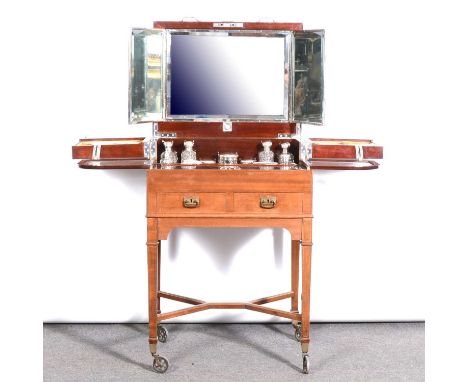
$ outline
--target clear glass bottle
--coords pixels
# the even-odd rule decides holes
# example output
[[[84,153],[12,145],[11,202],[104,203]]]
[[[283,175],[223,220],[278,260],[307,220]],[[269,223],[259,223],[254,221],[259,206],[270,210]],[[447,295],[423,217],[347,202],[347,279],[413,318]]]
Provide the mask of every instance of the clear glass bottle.
[[[263,142],[262,143],[264,150],[258,153],[259,162],[274,162],[274,153],[271,149],[272,143],[271,141],[265,141]]]
[[[294,158],[293,154],[288,152],[288,148],[290,147],[290,143],[288,142],[286,142],[281,144],[281,147],[283,151],[278,156],[278,160],[279,164],[290,164],[294,163]]]
[[[194,145],[194,141],[184,141],[184,145],[185,149],[182,151],[181,156],[181,163],[192,163],[196,161],[196,151],[192,149]]]
[[[161,153],[160,162],[162,164],[170,164],[177,163],[178,159],[178,156],[176,152],[172,150],[173,142],[174,141],[163,141],[164,147],[165,147],[165,151]]]

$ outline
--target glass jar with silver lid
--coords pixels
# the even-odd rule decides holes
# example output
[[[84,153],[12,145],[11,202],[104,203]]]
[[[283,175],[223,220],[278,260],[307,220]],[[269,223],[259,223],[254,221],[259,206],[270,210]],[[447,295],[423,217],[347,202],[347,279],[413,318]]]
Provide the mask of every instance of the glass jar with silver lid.
[[[188,141],[184,141],[184,145],[185,149],[182,151],[181,156],[181,163],[186,164],[197,163],[196,152],[197,151],[193,150],[194,143],[193,139]]]
[[[166,150],[161,153],[160,162],[162,164],[173,164],[178,162],[178,157],[177,152],[176,152],[172,150],[173,142],[174,141],[163,141],[163,142],[165,149]]]
[[[258,153],[259,162],[268,163],[274,162],[274,153],[271,149],[272,143],[271,141],[264,141],[263,143],[262,141],[263,149],[263,150]]]
[[[290,147],[290,142],[286,142],[281,144],[282,151],[278,156],[278,163],[283,165],[287,165],[294,164],[294,157],[292,153],[288,152],[288,148]]]

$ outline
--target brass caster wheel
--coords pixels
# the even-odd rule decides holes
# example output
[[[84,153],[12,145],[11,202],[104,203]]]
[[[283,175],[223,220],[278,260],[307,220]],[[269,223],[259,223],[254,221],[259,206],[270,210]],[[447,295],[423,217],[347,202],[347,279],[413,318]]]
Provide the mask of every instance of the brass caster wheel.
[[[298,342],[300,342],[302,334],[302,328],[300,323],[298,323],[297,327],[296,325],[295,333],[295,337]]]
[[[302,360],[303,366],[303,370],[302,370],[304,374],[309,374],[310,364],[309,356],[306,352],[306,354],[303,354]]]
[[[164,373],[167,371],[169,364],[168,360],[165,358],[158,355],[156,355],[155,357],[154,355],[153,366],[153,370],[158,373]]]
[[[167,329],[159,325],[157,329],[157,333],[158,341],[162,343],[164,343],[166,342],[168,337],[168,333]]]

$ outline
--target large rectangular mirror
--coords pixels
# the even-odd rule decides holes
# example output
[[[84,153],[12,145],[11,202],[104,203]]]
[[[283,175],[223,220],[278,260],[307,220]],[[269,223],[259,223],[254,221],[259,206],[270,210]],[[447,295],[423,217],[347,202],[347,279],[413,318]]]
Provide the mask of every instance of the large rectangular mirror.
[[[204,117],[227,119],[247,119],[288,120],[289,62],[290,36],[288,33],[266,32],[188,32],[172,31],[169,36],[168,48],[167,119],[188,119]]]

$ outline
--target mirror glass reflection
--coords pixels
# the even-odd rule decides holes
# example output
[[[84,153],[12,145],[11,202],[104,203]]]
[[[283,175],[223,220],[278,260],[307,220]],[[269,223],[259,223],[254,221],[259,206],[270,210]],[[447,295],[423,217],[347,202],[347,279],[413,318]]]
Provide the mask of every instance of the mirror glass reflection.
[[[161,62],[163,41],[161,32],[149,30],[132,30],[131,53],[130,92],[130,123],[161,118],[162,112],[162,66]]]
[[[322,123],[323,103],[323,56],[322,52],[323,48],[323,32],[296,33],[295,40],[294,83],[294,120],[316,123]]]
[[[226,33],[212,33],[208,35],[172,33],[170,47],[168,113],[171,117],[184,116],[274,116],[287,120],[288,63],[286,35],[269,37],[233,35]]]

